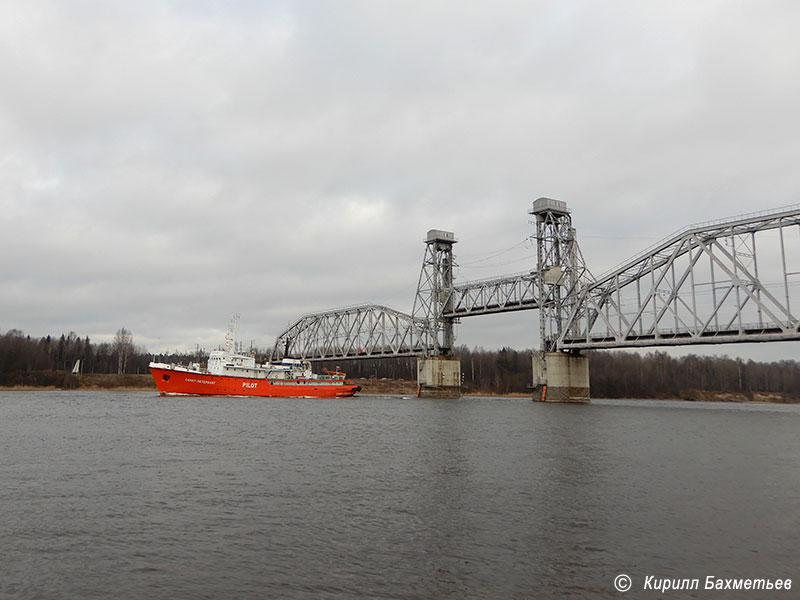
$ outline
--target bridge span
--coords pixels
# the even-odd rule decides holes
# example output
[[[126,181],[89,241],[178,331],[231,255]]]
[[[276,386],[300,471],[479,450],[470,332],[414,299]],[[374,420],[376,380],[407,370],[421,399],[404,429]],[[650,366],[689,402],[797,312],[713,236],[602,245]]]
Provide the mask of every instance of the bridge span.
[[[339,359],[417,356],[420,395],[460,395],[460,366],[452,354],[455,324],[462,318],[523,310],[539,310],[540,350],[533,354],[535,399],[559,401],[587,401],[589,397],[588,360],[582,350],[631,347],[800,340],[800,301],[797,291],[800,280],[800,204],[687,226],[597,277],[590,272],[579,247],[571,213],[564,202],[539,197],[529,212],[536,231],[531,235],[537,250],[537,263],[524,273],[462,283],[454,281],[456,239],[451,232],[430,229],[425,240],[425,251],[411,315],[381,305],[363,305],[303,315],[277,337],[273,350],[273,359],[285,353],[315,361]]]

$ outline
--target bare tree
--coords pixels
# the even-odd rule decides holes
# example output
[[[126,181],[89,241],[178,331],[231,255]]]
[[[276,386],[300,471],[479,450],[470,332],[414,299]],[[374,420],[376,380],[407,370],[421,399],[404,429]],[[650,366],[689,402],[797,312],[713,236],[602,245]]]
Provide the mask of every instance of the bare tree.
[[[122,328],[117,331],[112,345],[113,351],[117,354],[118,366],[118,374],[123,374],[126,369],[129,357],[132,356],[135,351],[132,334],[124,328]]]

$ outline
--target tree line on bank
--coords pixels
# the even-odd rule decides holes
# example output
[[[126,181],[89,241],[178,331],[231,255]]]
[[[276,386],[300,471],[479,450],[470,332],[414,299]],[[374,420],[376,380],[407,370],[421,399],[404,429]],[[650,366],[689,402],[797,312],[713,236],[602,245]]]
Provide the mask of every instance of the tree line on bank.
[[[774,392],[800,397],[800,362],[792,360],[765,363],[739,359],[691,355],[676,358],[661,350],[643,354],[620,351],[596,351],[589,353],[591,390],[594,397],[620,398],[679,397],[689,391],[696,390],[739,393]],[[195,352],[154,355],[134,343],[132,334],[124,328],[119,330],[111,343],[94,343],[71,332],[58,338],[52,337],[33,338],[18,330],[11,330],[0,336],[0,385],[60,385],[79,359],[81,373],[145,374],[151,360],[176,364],[203,363],[207,358],[207,351],[199,349]],[[460,360],[464,390],[496,394],[528,393],[532,379],[531,349],[519,351],[513,349],[489,350],[460,346],[454,351]],[[349,377],[416,381],[416,358],[359,359],[331,361],[316,365],[315,369],[342,369]],[[260,363],[268,359],[268,352],[256,349],[256,358]]]
[[[663,351],[655,351],[644,354],[624,351],[594,351],[588,353],[592,397],[605,398],[677,398],[694,391],[708,391],[747,394],[753,392],[780,393],[800,398],[800,362],[793,360],[773,362],[759,362],[728,357],[691,355],[675,357]],[[454,350],[460,361],[464,390],[497,394],[518,393],[531,393],[533,350],[518,351],[507,347],[499,350],[470,349],[462,345]],[[327,367],[338,366],[352,376],[416,380],[416,359],[401,359],[352,360],[327,363]]]
[[[26,385],[35,386],[61,386],[66,374],[70,374],[78,360],[80,373],[127,374],[148,373],[148,364],[154,357],[143,348],[134,343],[132,334],[122,327],[116,334],[112,342],[92,343],[89,337],[81,338],[74,331],[57,337],[48,336],[35,339],[14,328],[0,336],[0,386]],[[186,361],[187,356],[174,354],[159,359],[174,362]]]

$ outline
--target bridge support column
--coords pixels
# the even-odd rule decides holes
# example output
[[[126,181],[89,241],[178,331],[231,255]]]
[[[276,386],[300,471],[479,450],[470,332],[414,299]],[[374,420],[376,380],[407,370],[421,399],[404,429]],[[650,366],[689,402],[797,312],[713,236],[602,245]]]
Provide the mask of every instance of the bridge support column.
[[[461,372],[459,359],[451,356],[439,356],[432,358],[419,358],[417,362],[418,382],[418,397],[431,398],[461,398]]]
[[[544,353],[544,357],[538,352],[533,353],[533,383],[534,389],[533,400],[547,402],[571,402],[584,403],[590,401],[589,368],[589,359],[585,356],[574,355],[561,352],[550,352]]]

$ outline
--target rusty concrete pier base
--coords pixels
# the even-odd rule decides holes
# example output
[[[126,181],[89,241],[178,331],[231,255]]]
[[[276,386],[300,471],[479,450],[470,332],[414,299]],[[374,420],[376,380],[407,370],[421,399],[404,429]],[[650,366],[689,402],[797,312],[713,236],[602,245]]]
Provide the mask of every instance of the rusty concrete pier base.
[[[418,385],[417,396],[423,398],[461,398],[461,372],[459,359],[451,356],[439,356],[431,358],[418,358],[417,363]]]
[[[533,356],[533,400],[545,402],[586,403],[590,401],[589,368],[588,357],[560,352],[548,352],[543,354],[535,352]]]

